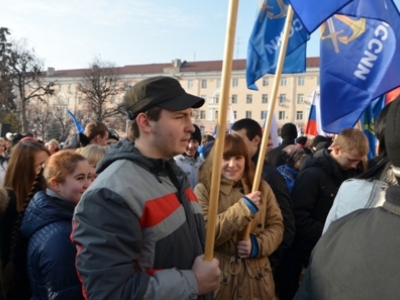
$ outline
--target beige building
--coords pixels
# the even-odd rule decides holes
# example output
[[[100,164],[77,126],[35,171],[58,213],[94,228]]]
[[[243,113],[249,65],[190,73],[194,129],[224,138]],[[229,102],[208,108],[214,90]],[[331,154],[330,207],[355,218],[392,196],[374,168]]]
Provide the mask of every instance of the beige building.
[[[169,63],[125,66],[117,68],[123,84],[127,89],[142,79],[153,76],[171,76],[179,80],[184,89],[189,93],[202,97],[206,100],[205,105],[193,113],[194,122],[201,127],[203,132],[212,133],[217,120],[220,95],[222,61],[210,61],[188,62],[176,59]],[[281,78],[275,110],[276,117],[279,127],[288,122],[292,122],[304,129],[307,121],[309,108],[313,93],[319,85],[319,57],[307,58],[307,68],[306,73],[296,74],[283,74]],[[270,99],[274,75],[266,75],[256,83],[260,91],[248,90],[246,86],[245,72],[246,60],[234,60],[231,80],[229,97],[230,107],[236,120],[243,118],[251,118],[263,125],[267,112],[268,103]],[[50,104],[59,104],[69,108],[74,114],[79,114],[83,108],[82,98],[78,91],[78,84],[86,70],[56,70],[49,68],[45,80],[56,81],[56,95],[48,99]],[[112,99],[111,103],[117,103],[122,101],[123,93]]]

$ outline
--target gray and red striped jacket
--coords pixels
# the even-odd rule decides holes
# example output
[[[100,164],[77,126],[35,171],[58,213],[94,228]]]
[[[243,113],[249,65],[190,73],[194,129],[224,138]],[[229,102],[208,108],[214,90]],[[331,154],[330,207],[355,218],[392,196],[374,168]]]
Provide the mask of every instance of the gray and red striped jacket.
[[[169,161],[146,158],[131,142],[123,141],[108,150],[105,157],[100,163],[97,170],[99,174],[96,180],[84,194],[74,213],[72,240],[78,246],[77,263],[78,274],[83,284],[83,295],[89,299],[212,299],[212,295],[197,297],[198,288],[196,278],[191,268],[195,258],[203,253],[204,245],[205,227],[201,207],[189,185],[186,175],[177,167],[173,159]]]

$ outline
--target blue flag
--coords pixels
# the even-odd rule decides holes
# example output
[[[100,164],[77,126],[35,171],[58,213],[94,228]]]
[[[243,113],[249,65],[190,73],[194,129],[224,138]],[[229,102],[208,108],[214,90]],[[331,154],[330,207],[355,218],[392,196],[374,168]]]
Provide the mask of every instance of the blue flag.
[[[258,17],[255,22],[248,46],[246,68],[246,79],[248,88],[254,90],[258,90],[255,82],[266,74],[275,74],[277,63],[282,41],[282,36],[288,8],[288,0],[264,0],[259,10]],[[283,68],[283,73],[300,73],[305,72],[306,66],[306,43],[309,39],[309,35],[296,15],[294,15],[287,48],[285,60]]]
[[[400,17],[396,5],[390,0],[354,0],[340,10],[331,18],[321,26],[321,45],[320,78],[322,127],[326,132],[337,133],[344,128],[353,127],[372,100],[400,85],[400,69],[398,65],[400,58]]]
[[[362,126],[363,130],[367,137],[369,142],[369,147],[368,160],[376,156],[375,151],[377,144],[377,139],[375,135],[375,128],[374,130],[375,121],[381,111],[385,105],[386,99],[385,95],[384,95],[374,100],[368,105],[363,114],[361,118]]]
[[[324,21],[330,17],[337,11],[344,6],[354,0],[327,0],[323,1],[309,0],[289,0],[294,10],[298,15],[307,31],[311,33],[317,29]]]
[[[72,119],[73,122],[76,128],[78,134],[79,133],[84,133],[84,128],[76,118],[74,114],[69,110],[67,108],[67,112]]]

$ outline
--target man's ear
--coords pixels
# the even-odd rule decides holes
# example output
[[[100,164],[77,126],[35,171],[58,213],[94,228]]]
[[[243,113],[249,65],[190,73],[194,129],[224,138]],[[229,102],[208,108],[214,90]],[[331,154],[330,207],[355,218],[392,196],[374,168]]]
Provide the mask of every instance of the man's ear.
[[[258,147],[259,146],[261,141],[261,137],[257,135],[256,135],[251,142],[256,146]]]
[[[140,131],[146,133],[151,133],[152,131],[152,127],[149,119],[146,113],[140,113],[136,118],[136,122]]]
[[[98,143],[99,143],[102,137],[101,138],[101,134],[99,134],[95,136],[95,142]]]
[[[339,153],[341,149],[340,145],[333,145],[329,147],[333,151],[335,155],[339,155]]]

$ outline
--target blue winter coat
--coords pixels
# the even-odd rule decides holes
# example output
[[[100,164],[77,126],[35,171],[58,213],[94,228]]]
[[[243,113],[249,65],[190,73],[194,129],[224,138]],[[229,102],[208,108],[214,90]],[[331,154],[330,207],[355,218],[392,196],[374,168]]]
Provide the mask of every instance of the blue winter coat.
[[[81,284],[77,276],[75,265],[76,248],[70,240],[70,236],[72,229],[72,219],[75,205],[60,198],[58,198],[54,192],[48,190],[45,192],[38,192],[30,202],[24,216],[21,227],[22,234],[28,238],[29,242],[27,252],[27,269],[32,291],[33,299],[47,299],[58,300],[83,299]]]

